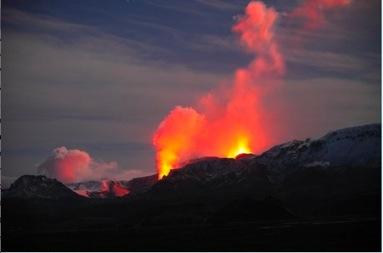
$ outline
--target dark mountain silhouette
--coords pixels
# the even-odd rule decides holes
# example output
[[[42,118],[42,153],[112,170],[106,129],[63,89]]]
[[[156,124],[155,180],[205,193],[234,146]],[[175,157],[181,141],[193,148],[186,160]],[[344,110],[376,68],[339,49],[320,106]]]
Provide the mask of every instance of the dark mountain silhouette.
[[[2,191],[2,198],[19,198],[26,199],[30,198],[55,199],[77,198],[81,197],[69,189],[62,183],[55,179],[51,179],[44,176],[24,175],[19,178],[11,185],[9,189]]]
[[[202,251],[270,251],[305,251],[309,250],[338,251],[380,251],[381,161],[381,126],[376,124],[334,131],[318,139],[290,142],[276,146],[260,155],[244,154],[233,159],[210,157],[193,160],[181,168],[172,170],[169,175],[158,181],[156,175],[124,181],[107,181],[109,192],[102,191],[100,182],[82,182],[68,186],[75,191],[88,190],[88,198],[80,198],[81,202],[73,199],[78,195],[56,180],[38,176],[24,176],[17,180],[11,188],[3,193],[3,234],[5,250],[47,250],[52,246],[58,247],[57,241],[62,241],[60,250],[67,251],[75,250],[144,251],[162,250],[167,251],[181,250]],[[117,185],[130,192],[119,199],[111,189]],[[39,243],[38,238],[44,238],[44,243]]]

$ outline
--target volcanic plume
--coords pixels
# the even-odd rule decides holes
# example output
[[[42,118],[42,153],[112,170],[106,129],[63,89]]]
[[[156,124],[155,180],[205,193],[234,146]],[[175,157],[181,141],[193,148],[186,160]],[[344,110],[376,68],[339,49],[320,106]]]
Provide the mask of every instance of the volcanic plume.
[[[201,97],[195,107],[176,106],[162,121],[153,136],[153,144],[156,150],[156,158],[158,177],[161,178],[169,173],[171,169],[176,169],[191,159],[206,156],[235,157],[242,153],[260,153],[275,142],[275,127],[283,124],[269,107],[270,102],[266,98],[280,85],[280,78],[285,72],[285,60],[275,36],[275,27],[280,15],[276,10],[259,1],[251,1],[246,7],[244,15],[238,18],[231,30],[238,35],[241,45],[246,51],[254,56],[253,60],[245,67],[237,69],[228,85],[223,89],[216,89]],[[323,15],[324,10],[348,5],[349,0],[309,0],[304,2],[291,12],[291,17],[304,19],[303,28],[318,28],[324,24],[325,19]]]
[[[284,60],[274,36],[274,26],[279,14],[272,8],[268,8],[261,2],[250,2],[246,8],[245,16],[239,18],[232,30],[239,35],[241,43],[245,49],[256,57],[247,67],[236,70],[232,83],[227,92],[212,92],[201,98],[198,105],[199,110],[189,107],[176,106],[161,123],[154,135],[153,142],[157,152],[157,163],[159,178],[168,174],[170,170],[176,168],[189,159],[201,156],[212,156],[233,157],[242,153],[259,152],[269,145],[271,134],[262,119],[266,112],[261,99],[262,95],[268,88],[261,78],[273,78],[284,73]]]
[[[100,162],[95,160],[85,151],[77,149],[68,149],[65,147],[58,147],[52,151],[52,153],[42,164],[38,166],[38,171],[50,177],[55,178],[64,183],[71,183],[90,180],[117,179],[126,179],[134,176],[135,171],[122,170],[118,166],[116,162]]]
[[[73,150],[69,150],[65,147],[60,147],[53,150],[52,154],[45,162],[40,165],[38,169],[49,176],[56,178],[65,183],[70,182],[74,182],[80,175],[88,172],[90,165],[92,159],[87,152],[75,149]]]

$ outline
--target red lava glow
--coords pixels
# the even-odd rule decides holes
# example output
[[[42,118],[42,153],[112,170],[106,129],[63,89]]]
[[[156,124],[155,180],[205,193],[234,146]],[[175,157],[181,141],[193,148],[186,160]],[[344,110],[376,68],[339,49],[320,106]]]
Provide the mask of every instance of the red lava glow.
[[[117,197],[121,197],[127,195],[129,192],[129,190],[122,186],[121,183],[114,181],[106,180],[102,180],[101,185],[101,192],[108,193],[112,193],[113,195]]]
[[[277,87],[286,70],[284,57],[275,38],[274,28],[280,14],[274,9],[266,7],[265,3],[258,1],[252,1],[246,6],[245,14],[238,18],[231,30],[238,35],[240,43],[246,51],[254,56],[252,61],[246,66],[235,70],[232,80],[222,89],[216,89],[201,98],[194,108],[177,106],[163,119],[153,136],[153,142],[156,152],[156,162],[159,180],[172,170],[181,167],[185,162],[199,157],[212,156],[235,158],[241,153],[260,153],[275,143],[275,129],[284,124],[278,116],[290,113],[282,108],[276,110],[275,115],[272,114],[268,97]],[[288,16],[302,20],[303,29],[313,29],[322,26],[325,22],[324,11],[348,5],[351,0],[308,0],[303,2],[291,12]],[[272,101],[274,105],[278,101]]]
[[[238,142],[236,146],[235,146],[227,153],[226,157],[231,158],[235,158],[239,155],[242,154],[251,153],[251,150],[249,146],[248,139],[245,137],[241,138],[238,138]]]
[[[129,190],[123,187],[119,184],[115,184],[114,186],[113,184],[113,191],[115,196],[120,197],[127,195],[129,192]]]

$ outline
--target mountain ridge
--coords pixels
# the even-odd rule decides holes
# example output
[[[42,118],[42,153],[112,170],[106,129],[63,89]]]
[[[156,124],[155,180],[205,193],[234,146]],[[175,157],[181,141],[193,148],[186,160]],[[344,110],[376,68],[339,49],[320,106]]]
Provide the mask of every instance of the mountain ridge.
[[[321,139],[318,146],[317,140],[294,141],[276,146],[259,156],[247,155],[235,158],[200,158],[177,170],[172,170],[168,176],[157,182],[157,175],[118,182],[131,190],[128,195],[121,197],[99,195],[94,198],[80,197],[81,201],[59,196],[47,198],[44,193],[51,194],[64,187],[71,195],[76,194],[56,180],[38,176],[27,176],[26,184],[11,188],[18,191],[11,194],[7,191],[2,200],[3,219],[1,224],[11,240],[6,247],[10,249],[20,249],[20,240],[26,240],[28,249],[33,245],[38,252],[57,245],[60,240],[63,251],[74,251],[80,249],[89,250],[89,244],[95,250],[106,249],[138,251],[143,249],[171,251],[181,250],[190,243],[190,235],[198,241],[194,247],[195,251],[216,250],[218,244],[223,251],[230,249],[267,249],[302,251],[317,249],[352,251],[356,249],[379,251],[381,244],[381,184],[380,125],[338,133]],[[333,157],[330,153],[340,147],[347,149],[339,151],[340,157]],[[99,189],[93,185],[101,182],[92,182],[86,187],[93,188],[99,194]],[[41,189],[39,184],[44,185],[42,193],[28,190]],[[47,187],[46,181],[52,182],[53,188]],[[250,246],[243,245],[244,241],[254,243]],[[40,238],[47,238],[47,244],[41,242]],[[149,239],[150,247],[145,247]],[[111,180],[109,185],[116,184]],[[361,161],[357,156],[363,156]]]
[[[243,187],[247,181],[247,190],[251,188],[255,192],[257,187],[250,184],[262,184],[262,189],[273,188],[265,185],[278,185],[283,184],[285,180],[291,181],[292,175],[306,173],[305,171],[315,171],[330,170],[330,172],[347,167],[355,167],[376,168],[380,166],[381,154],[380,150],[381,138],[381,124],[370,124],[331,131],[318,139],[295,140],[274,146],[260,155],[247,154],[232,158],[204,157],[192,160],[181,168],[171,170],[169,174],[161,180],[157,180],[156,174],[129,180],[115,180],[89,181],[67,184],[70,189],[80,195],[95,198],[124,197],[131,195],[141,195],[148,192],[152,195],[166,188],[166,191],[175,191],[179,188],[194,188],[196,192],[198,187],[206,188],[212,191],[219,191],[226,187]],[[32,196],[35,191],[29,191],[29,195],[22,190],[23,197]],[[3,196],[18,196],[18,193],[7,193]],[[16,191],[17,187],[11,187],[7,192]],[[42,183],[45,181],[41,177],[37,176]],[[39,180],[30,180],[36,184]],[[274,191],[266,191],[272,195]],[[254,182],[250,182],[250,178],[254,179]],[[62,188],[61,184],[58,188]]]

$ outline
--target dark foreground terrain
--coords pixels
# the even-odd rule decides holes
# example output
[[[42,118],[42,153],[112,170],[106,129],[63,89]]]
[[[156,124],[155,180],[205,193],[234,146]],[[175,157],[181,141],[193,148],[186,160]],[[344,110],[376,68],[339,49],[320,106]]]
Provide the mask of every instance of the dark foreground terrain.
[[[294,141],[277,146],[260,155],[242,155],[236,159],[218,158],[211,157],[195,160],[158,181],[155,176],[140,178],[118,185],[127,187],[129,194],[119,199],[111,194],[87,194],[88,198],[80,196],[58,181],[41,176],[21,176],[8,190],[2,191],[2,251],[9,251],[381,251],[381,125],[368,125],[334,131],[317,140]],[[75,187],[86,185],[79,183]]]
[[[213,213],[209,217],[222,216],[218,220],[210,219],[200,220],[201,216],[207,215],[209,207],[199,203],[175,205],[142,206],[132,211],[131,207],[122,200],[88,203],[81,201],[74,205],[48,202],[38,206],[44,206],[44,210],[34,211],[33,204],[26,207],[24,203],[4,203],[5,210],[11,206],[20,208],[11,212],[4,213],[2,247],[3,251],[381,251],[380,214],[376,211],[369,214],[319,218],[308,218],[286,217],[282,220],[273,219],[276,214],[275,208],[265,205],[265,213],[252,216],[233,209],[225,214]],[[275,213],[269,216],[268,212]],[[236,218],[240,213],[242,217]]]
[[[372,251],[376,252],[380,251],[380,228],[379,221],[375,219],[368,219],[352,220],[339,218],[338,220],[322,221],[301,221],[257,224],[247,223],[218,227],[206,226],[196,226],[133,228],[105,228],[74,231],[61,231],[26,233],[20,232],[4,238],[3,251]]]

